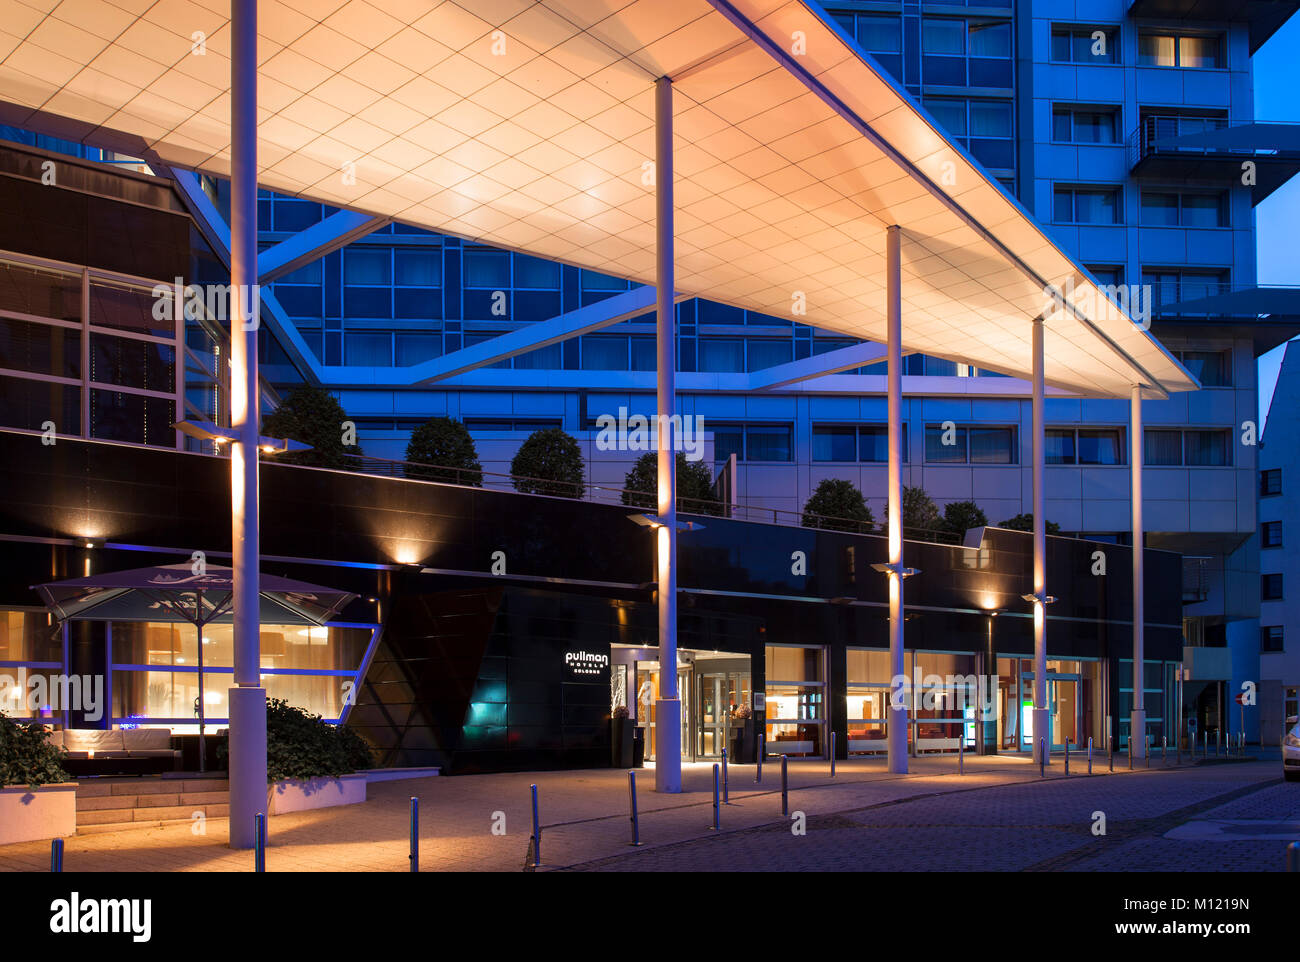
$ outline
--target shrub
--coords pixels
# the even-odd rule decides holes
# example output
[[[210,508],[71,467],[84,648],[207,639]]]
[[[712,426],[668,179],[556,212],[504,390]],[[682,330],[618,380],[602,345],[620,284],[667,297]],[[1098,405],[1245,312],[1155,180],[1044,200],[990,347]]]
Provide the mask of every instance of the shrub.
[[[12,785],[27,785],[32,787],[69,781],[72,777],[62,768],[63,750],[49,743],[49,732],[38,724],[24,724],[14,721],[0,711],[0,787]]]
[[[943,516],[943,527],[960,537],[964,536],[966,531],[975,528],[983,527],[989,524],[987,517],[980,507],[973,501],[960,501],[950,503],[945,506]]]
[[[718,516],[723,515],[723,506],[713,495],[711,473],[705,461],[688,461],[684,453],[678,451],[676,458],[677,511]],[[657,452],[651,451],[640,456],[625,477],[622,504],[649,510],[657,510],[658,472]]]
[[[1001,522],[997,526],[1006,529],[1029,532],[1033,532],[1034,522],[1033,513],[1022,513]],[[1048,519],[1045,526],[1047,535],[1056,535],[1060,533],[1060,525]]]
[[[274,438],[287,438],[310,445],[311,450],[286,453],[274,456],[276,462],[349,470],[353,470],[358,466],[348,455],[362,455],[359,445],[343,443],[346,414],[334,395],[321,387],[305,384],[293,389],[281,402],[280,407],[263,417],[262,434]]]
[[[373,766],[373,756],[367,744],[355,731],[340,725],[333,725],[299,707],[289,705],[286,700],[271,698],[267,704],[267,782],[289,779],[309,779],[321,777],[335,777]],[[218,749],[218,756],[225,758],[228,746],[224,742]]]
[[[410,477],[481,487],[482,481],[481,467],[473,439],[462,422],[446,417],[432,417],[413,431],[406,450],[406,461],[431,467],[407,467],[406,474]]]
[[[574,498],[581,496],[584,474],[582,455],[577,440],[559,428],[545,428],[533,432],[523,443],[511,462],[514,488],[522,493],[551,495]]]
[[[873,530],[874,522],[873,516],[862,494],[851,481],[839,479],[823,479],[805,505],[801,524],[805,527],[860,533],[868,533]]]
[[[905,536],[923,540],[935,540],[935,534],[943,530],[943,520],[935,503],[925,490],[920,487],[904,486],[902,490],[902,525]],[[886,509],[886,520],[888,516],[888,503]]]

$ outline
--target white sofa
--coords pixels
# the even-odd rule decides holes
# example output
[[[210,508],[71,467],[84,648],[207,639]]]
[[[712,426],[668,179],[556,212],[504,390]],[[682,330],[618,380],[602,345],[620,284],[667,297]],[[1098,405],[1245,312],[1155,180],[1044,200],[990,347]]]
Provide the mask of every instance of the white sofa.
[[[73,760],[90,759],[153,758],[170,760],[175,768],[180,768],[181,752],[173,748],[170,730],[163,728],[140,728],[136,729],[68,729],[52,731],[48,742],[65,750],[68,758]]]

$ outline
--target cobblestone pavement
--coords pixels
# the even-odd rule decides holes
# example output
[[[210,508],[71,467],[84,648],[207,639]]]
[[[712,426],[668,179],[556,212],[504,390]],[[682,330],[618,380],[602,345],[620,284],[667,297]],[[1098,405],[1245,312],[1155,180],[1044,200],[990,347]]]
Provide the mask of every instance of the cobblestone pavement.
[[[543,846],[542,870],[957,870],[1232,869],[1281,868],[1281,842],[1180,841],[1162,838],[1165,832],[1193,818],[1256,818],[1277,821],[1300,814],[1300,786],[1280,784],[1276,760],[1098,774],[1063,777],[1059,758],[1041,780],[1036,766],[1021,757],[966,758],[965,776],[958,776],[952,756],[913,759],[911,775],[888,775],[882,758],[841,763],[833,780],[825,762],[790,764],[790,810],[806,814],[807,834],[796,838],[781,813],[779,766],[765,766],[763,784],[755,785],[753,766],[731,768],[731,804],[721,807],[722,832],[712,832],[712,766],[685,766],[683,794],[656,795],[650,768],[637,775],[642,849],[629,847],[627,773],[609,770],[440,777],[372,783],[365,804],[271,817],[269,871],[408,871],[408,798],[421,798],[421,870],[426,871],[521,871],[525,866],[531,827],[530,784],[539,785]],[[226,847],[226,821],[212,818],[201,836],[185,824],[73,837],[65,841],[64,871],[249,871],[253,854]],[[46,871],[49,842],[0,846],[0,871]],[[1095,811],[1106,813],[1108,835],[1098,840],[1090,831]]]
[[[1022,781],[936,797],[918,798],[826,815],[809,812],[805,835],[799,836],[785,823],[573,865],[583,871],[891,871],[1283,871],[1285,863],[1285,842],[1244,840],[1188,841],[1163,838],[1166,831],[1197,818],[1234,818],[1278,822],[1300,814],[1300,786],[1281,783],[1276,762],[1263,761],[1229,765],[1206,765],[1180,771],[1136,772],[1119,779],[1103,775],[1042,782]],[[1105,815],[1106,835],[1092,834],[1097,812]]]

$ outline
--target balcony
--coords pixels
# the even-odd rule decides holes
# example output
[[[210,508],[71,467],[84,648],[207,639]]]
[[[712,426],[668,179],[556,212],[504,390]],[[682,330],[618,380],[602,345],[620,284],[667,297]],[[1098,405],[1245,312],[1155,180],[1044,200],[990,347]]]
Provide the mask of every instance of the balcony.
[[[1171,334],[1183,329],[1198,336],[1250,337],[1255,355],[1259,356],[1300,333],[1300,288],[1262,285],[1233,288],[1230,284],[1196,276],[1187,276],[1148,284],[1142,296],[1149,299],[1151,317],[1159,323],[1158,335]]]
[[[1192,604],[1202,602],[1208,598],[1209,590],[1209,583],[1207,566],[1211,558],[1207,556],[1183,556],[1182,561],[1182,599],[1184,604]]]
[[[1243,23],[1248,24],[1250,36],[1250,50],[1253,55],[1300,7],[1300,3],[1295,0],[1134,0],[1129,7],[1129,17],[1164,20],[1209,21]]]
[[[1260,123],[1230,124],[1227,118],[1153,114],[1145,116],[1129,138],[1130,165],[1134,176],[1164,180],[1217,181],[1236,186],[1243,183],[1246,162],[1253,162],[1255,182],[1251,191],[1252,202],[1255,206],[1300,170],[1300,125],[1287,123]]]

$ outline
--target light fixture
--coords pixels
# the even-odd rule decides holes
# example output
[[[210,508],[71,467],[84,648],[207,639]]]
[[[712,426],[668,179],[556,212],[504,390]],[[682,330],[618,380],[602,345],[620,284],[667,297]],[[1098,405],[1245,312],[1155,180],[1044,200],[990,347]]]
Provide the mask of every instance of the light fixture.
[[[922,573],[920,569],[904,566],[900,564],[896,565],[889,563],[874,563],[870,566],[878,572],[896,574],[903,578],[907,578],[917,574]]]
[[[94,542],[90,541],[84,542],[84,548],[89,549],[93,549],[95,546]]]
[[[1031,593],[1021,594],[1023,600],[1030,603],[1039,603],[1039,597]],[[1055,603],[1058,599],[1054,596],[1048,595],[1044,595],[1042,602],[1044,605]]]
[[[183,420],[173,424],[172,427],[191,437],[201,440],[214,442],[219,445],[223,443],[239,441],[240,437],[236,429],[219,426],[212,422]],[[294,440],[259,436],[257,443],[260,451],[267,454],[278,454],[311,450],[313,446]]]
[[[657,515],[646,513],[628,515],[631,520],[639,525],[659,529],[665,525]],[[703,530],[705,526],[696,521],[676,519],[676,530],[683,531]]]

